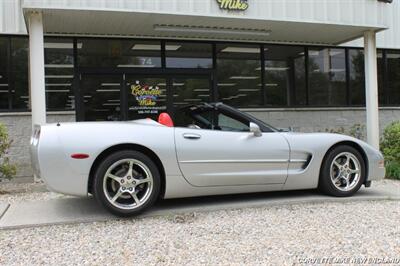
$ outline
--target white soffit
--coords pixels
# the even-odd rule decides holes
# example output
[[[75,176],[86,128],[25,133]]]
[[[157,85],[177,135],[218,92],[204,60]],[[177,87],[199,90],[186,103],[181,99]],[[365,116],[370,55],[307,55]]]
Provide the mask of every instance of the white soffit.
[[[329,44],[334,45],[358,38],[367,30],[379,31],[386,28],[385,13],[389,5],[373,0],[350,0],[346,1],[314,0],[248,0],[249,8],[245,11],[226,11],[219,8],[216,0],[137,0],[133,1],[125,0],[114,1],[98,0],[68,0],[58,1],[36,0],[24,0],[23,8],[26,19],[30,11],[42,11],[43,17],[45,34],[50,34],[98,36],[133,37],[187,39],[222,40],[252,41],[269,42],[315,44]]]

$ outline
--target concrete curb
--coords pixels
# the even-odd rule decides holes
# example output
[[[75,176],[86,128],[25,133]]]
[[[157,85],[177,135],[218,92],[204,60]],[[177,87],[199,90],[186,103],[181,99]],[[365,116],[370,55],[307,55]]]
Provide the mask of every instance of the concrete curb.
[[[393,200],[400,201],[400,190],[388,187],[383,188],[363,189],[358,192],[355,196],[347,198],[338,198],[325,196],[313,191],[302,191],[280,192],[249,194],[194,198],[166,200],[160,202],[148,211],[137,217],[128,219],[135,219],[147,217],[151,217],[177,215],[194,212],[203,212],[249,208],[271,207],[289,205],[340,202],[344,203],[364,201],[372,201]],[[60,225],[80,223],[102,222],[122,219],[108,213],[91,198],[68,198],[46,201],[27,202],[13,203],[8,209],[0,220],[0,230],[15,229],[53,225]]]
[[[10,204],[6,203],[1,203],[0,201],[0,219],[2,218],[10,206]]]

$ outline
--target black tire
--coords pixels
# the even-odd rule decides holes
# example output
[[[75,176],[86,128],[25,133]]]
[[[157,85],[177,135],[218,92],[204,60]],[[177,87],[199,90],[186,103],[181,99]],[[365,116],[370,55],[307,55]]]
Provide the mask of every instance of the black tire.
[[[159,196],[161,183],[159,170],[153,161],[146,155],[140,152],[131,150],[123,150],[111,154],[104,159],[99,165],[95,172],[93,190],[93,194],[97,201],[107,210],[115,215],[123,217],[128,217],[137,215],[153,205]],[[152,188],[146,195],[146,200],[140,203],[137,207],[133,207],[129,209],[123,208],[113,205],[106,195],[106,193],[103,188],[105,176],[110,167],[111,167],[118,162],[131,159],[135,160],[143,164],[151,174],[152,180]],[[130,196],[133,203],[135,202],[132,196],[127,191],[122,194],[127,199],[119,199],[128,201]],[[118,189],[122,189],[121,183],[114,183],[121,187]],[[109,181],[105,182],[114,182],[113,180]],[[141,185],[145,187],[146,183]],[[118,205],[118,197],[116,205]],[[129,174],[125,175],[129,177]],[[137,188],[131,188],[135,190]],[[133,174],[132,179],[133,181]]]
[[[327,153],[322,164],[319,180],[319,189],[324,193],[332,196],[341,197],[346,197],[351,196],[357,192],[363,184],[366,177],[366,168],[364,160],[360,153],[354,148],[350,146],[345,145],[341,145],[336,147]],[[330,173],[331,169],[331,165],[336,157],[344,153],[348,153],[354,155],[358,160],[360,164],[360,176],[358,181],[354,182],[354,187],[348,191],[344,191],[336,187],[333,180],[331,179],[331,175]]]

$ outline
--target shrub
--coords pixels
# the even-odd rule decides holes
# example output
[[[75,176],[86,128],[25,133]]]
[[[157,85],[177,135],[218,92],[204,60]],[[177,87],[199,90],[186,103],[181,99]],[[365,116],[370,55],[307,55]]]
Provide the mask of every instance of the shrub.
[[[16,172],[16,169],[15,165],[11,164],[7,155],[12,142],[9,138],[8,135],[6,127],[4,125],[0,124],[0,179],[5,178],[10,179],[15,176]]]
[[[381,149],[386,161],[386,170],[388,178],[396,178],[400,179],[400,120],[391,124],[385,128],[381,145]]]
[[[388,161],[400,163],[400,121],[391,124],[385,128],[383,136],[383,139],[381,143],[381,148],[386,160]]]
[[[400,180],[400,163],[391,162],[387,162],[386,165],[386,177],[389,178]]]

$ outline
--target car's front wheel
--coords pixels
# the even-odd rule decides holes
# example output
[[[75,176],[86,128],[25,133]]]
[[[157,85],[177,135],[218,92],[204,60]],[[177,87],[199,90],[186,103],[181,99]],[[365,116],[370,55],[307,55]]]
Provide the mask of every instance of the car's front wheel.
[[[325,193],[334,196],[342,197],[351,196],[359,190],[365,179],[366,172],[365,163],[360,153],[354,148],[350,146],[342,145],[344,146],[338,146],[331,150],[325,157],[321,170],[319,184],[319,188]]]
[[[142,153],[135,151],[125,150],[112,153],[101,162],[95,173],[94,182],[94,196],[106,209],[116,215],[126,217],[136,215],[154,204],[159,195],[160,187],[160,174],[157,167],[149,157]]]

